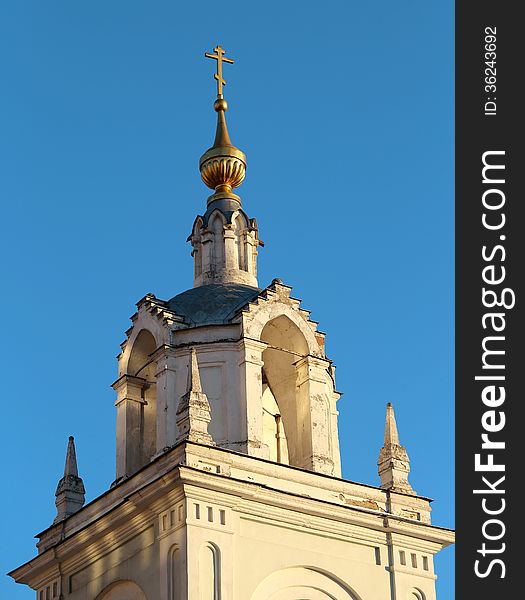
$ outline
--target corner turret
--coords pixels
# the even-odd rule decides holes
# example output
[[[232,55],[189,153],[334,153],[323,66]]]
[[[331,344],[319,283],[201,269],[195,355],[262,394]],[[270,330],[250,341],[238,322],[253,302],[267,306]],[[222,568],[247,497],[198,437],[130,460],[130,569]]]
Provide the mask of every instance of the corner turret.
[[[74,437],[70,435],[68,443],[64,473],[58,484],[56,492],[56,499],[57,515],[54,521],[56,523],[70,516],[82,508],[85,501],[85,490],[82,479],[78,475],[76,456],[74,441]]]
[[[417,494],[412,488],[408,480],[408,475],[410,471],[410,461],[405,447],[400,444],[396,421],[392,404],[388,402],[386,412],[386,419],[384,437],[384,444],[380,451],[378,462],[378,471],[381,482],[380,488],[384,489],[413,495]]]

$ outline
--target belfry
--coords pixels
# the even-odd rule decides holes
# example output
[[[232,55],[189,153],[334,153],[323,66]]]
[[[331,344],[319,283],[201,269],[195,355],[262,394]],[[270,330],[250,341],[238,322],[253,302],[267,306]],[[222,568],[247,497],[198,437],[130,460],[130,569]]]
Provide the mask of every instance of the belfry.
[[[189,236],[194,264],[194,286],[164,301],[149,293],[138,302],[118,358],[118,376],[113,385],[116,395],[116,479],[105,493],[84,506],[84,488],[77,469],[73,438],[69,440],[65,471],[57,489],[57,518],[39,536],[37,557],[9,573],[18,582],[30,586],[42,600],[435,600],[434,554],[454,541],[452,531],[430,525],[430,499],[417,495],[408,481],[409,465],[407,451],[401,446],[392,406],[388,404],[384,444],[378,460],[380,487],[356,483],[341,478],[335,367],[324,351],[324,336],[289,286],[278,279],[260,288],[257,273],[259,238],[257,221],[246,213],[239,195],[233,192],[245,178],[247,161],[244,153],[231,142],[226,123],[227,104],[223,92],[223,63],[233,64],[219,45],[205,56],[217,61],[216,133],[214,143],[199,159],[201,179],[212,190],[202,214],[197,215]]]

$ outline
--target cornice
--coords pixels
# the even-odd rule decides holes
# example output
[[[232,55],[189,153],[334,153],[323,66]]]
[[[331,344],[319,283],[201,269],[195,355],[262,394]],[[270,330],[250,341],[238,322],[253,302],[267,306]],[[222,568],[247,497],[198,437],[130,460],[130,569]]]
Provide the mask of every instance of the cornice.
[[[379,505],[375,508],[359,505],[359,498],[384,499],[384,490],[273,463],[227,450],[188,442],[184,442],[169,450],[133,476],[123,481],[70,517],[40,534],[42,545],[50,544],[42,553],[10,573],[16,580],[34,586],[60,562],[68,570],[78,570],[149,527],[156,526],[158,515],[186,496],[230,507],[241,519],[257,519],[283,526],[310,530],[316,534],[368,544],[385,543],[385,534],[390,533],[395,544],[432,553],[453,542],[455,533],[449,530],[387,512]],[[410,496],[407,502],[429,506],[425,499]]]

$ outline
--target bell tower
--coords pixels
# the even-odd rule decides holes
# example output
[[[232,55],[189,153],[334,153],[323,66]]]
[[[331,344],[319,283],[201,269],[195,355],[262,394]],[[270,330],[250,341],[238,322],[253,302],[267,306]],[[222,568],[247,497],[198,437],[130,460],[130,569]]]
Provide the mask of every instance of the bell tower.
[[[291,288],[276,278],[266,289],[259,289],[256,274],[257,249],[259,245],[257,223],[242,210],[240,197],[232,192],[245,178],[246,156],[230,141],[225,118],[227,103],[223,96],[222,61],[228,61],[221,46],[217,46],[214,54],[206,55],[217,60],[218,94],[213,106],[217,114],[217,126],[214,145],[201,156],[199,165],[202,181],[215,192],[207,198],[207,211],[195,219],[190,238],[195,266],[194,288],[165,301],[149,294],[139,302],[119,358],[119,379],[113,384],[117,394],[117,481],[131,475],[168,448],[193,436],[196,423],[190,419],[182,430],[178,419],[180,398],[190,392],[186,387],[186,371],[198,363],[199,385],[209,405],[210,415],[207,433],[215,446],[317,472],[341,476],[336,405],[339,395],[335,388],[335,368],[324,352],[324,336],[291,293]]]
[[[408,482],[409,458],[399,439],[392,406],[388,405],[384,444],[378,460],[380,487],[341,479],[335,365],[325,354],[324,335],[289,285],[277,278],[261,288],[257,279],[258,229],[255,219],[248,217],[234,191],[246,177],[246,155],[230,141],[226,123],[223,66],[234,62],[219,45],[207,57],[217,61],[216,135],[213,145],[199,159],[200,178],[213,192],[207,199],[205,211],[196,217],[189,238],[195,268],[193,286],[165,300],[148,293],[138,302],[118,358],[118,376],[113,385],[116,395],[116,478],[105,494],[84,505],[84,488],[77,469],[73,438],[69,442],[65,473],[57,490],[57,520],[38,535],[38,556],[10,574],[37,591],[37,600],[293,600],[304,598],[319,600],[435,600],[434,554],[453,541],[453,532],[431,526],[429,498],[417,495]]]

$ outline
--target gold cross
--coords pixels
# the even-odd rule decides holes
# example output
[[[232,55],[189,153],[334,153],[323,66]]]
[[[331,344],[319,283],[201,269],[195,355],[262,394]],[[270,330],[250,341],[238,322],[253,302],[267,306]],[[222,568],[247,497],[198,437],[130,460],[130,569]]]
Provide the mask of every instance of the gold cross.
[[[205,57],[217,60],[217,71],[214,77],[217,82],[218,98],[223,98],[222,87],[227,82],[223,79],[222,72],[222,63],[225,62],[231,64],[235,61],[231,59],[224,56],[225,50],[219,45],[213,49],[217,53],[215,54],[205,53]]]

